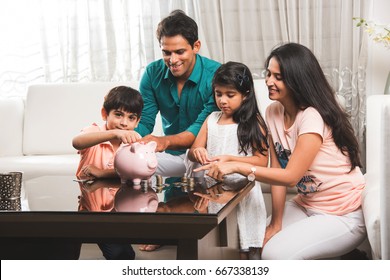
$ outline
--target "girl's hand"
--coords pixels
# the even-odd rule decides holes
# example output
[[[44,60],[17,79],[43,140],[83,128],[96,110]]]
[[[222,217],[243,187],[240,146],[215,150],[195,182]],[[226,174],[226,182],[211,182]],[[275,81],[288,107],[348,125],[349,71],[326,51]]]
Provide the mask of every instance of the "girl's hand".
[[[207,150],[203,147],[198,147],[193,150],[193,156],[196,160],[198,162],[203,165],[211,162],[208,156],[208,154]]]
[[[138,141],[141,137],[136,131],[128,130],[121,130],[117,129],[119,130],[115,130],[116,137],[123,143],[126,144],[130,144]]]
[[[219,183],[208,189],[207,190],[208,193],[206,194],[195,192],[194,191],[194,195],[196,195],[204,199],[222,204],[224,204],[230,201],[236,194],[236,192],[232,191],[225,191],[222,187],[222,183]]]
[[[223,181],[226,174],[227,175],[233,173],[237,173],[239,163],[235,162],[213,162],[195,169],[194,168],[194,172],[202,171],[204,170],[208,170],[207,176],[209,176],[219,181]]]
[[[205,198],[200,197],[195,201],[194,205],[194,209],[195,209],[200,213],[206,213],[208,212],[208,208],[209,200]]]

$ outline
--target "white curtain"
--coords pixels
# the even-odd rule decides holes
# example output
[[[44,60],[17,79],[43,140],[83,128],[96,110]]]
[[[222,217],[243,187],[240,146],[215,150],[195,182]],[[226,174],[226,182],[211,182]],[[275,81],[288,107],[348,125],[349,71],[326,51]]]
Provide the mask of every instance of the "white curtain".
[[[83,0],[5,0],[0,3],[0,33],[2,40],[0,47],[0,96],[15,95],[24,95],[29,84],[40,83],[98,81],[126,81],[139,79],[145,66],[152,61],[161,57],[159,45],[156,39],[155,32],[158,22],[174,9],[182,9],[199,23],[199,32],[202,43],[202,54],[209,56],[207,45],[202,28],[199,1],[183,0]]]
[[[366,52],[359,29],[355,27],[351,17],[366,17],[371,0],[240,0],[88,0],[84,1],[70,0],[5,0],[0,3],[0,33],[3,38],[0,48],[0,90],[3,95],[7,92],[19,91],[23,84],[38,82],[66,82],[108,80],[127,80],[138,79],[145,65],[161,56],[155,33],[157,23],[173,9],[182,9],[198,22],[200,38],[202,42],[201,53],[221,62],[232,60],[240,61],[248,65],[256,76],[263,76],[263,63],[270,50],[278,44],[289,41],[302,43],[312,49],[319,59],[325,71],[334,83],[338,92],[346,95],[345,82],[347,73],[355,74],[365,69]]]
[[[182,9],[198,23],[200,39],[202,43],[201,53],[223,63],[232,60],[243,62],[249,66],[255,77],[263,77],[265,58],[273,47],[283,42],[296,42],[306,45],[315,53],[328,77],[338,93],[346,97],[346,105],[357,135],[364,150],[365,97],[366,44],[360,29],[355,27],[352,17],[367,17],[372,0],[180,0],[5,0],[0,2],[0,32],[2,39],[0,46],[0,96],[15,95],[24,95],[28,84],[48,82],[117,81],[125,81],[139,79],[145,66],[150,62],[161,57],[159,46],[155,36],[155,32],[158,22],[174,9]]]
[[[356,27],[353,17],[360,17],[367,18],[369,14],[372,0],[248,0],[244,1],[232,0],[214,0],[210,1],[201,1],[201,18],[204,25],[205,37],[209,47],[211,57],[222,62],[231,61],[240,61],[248,65],[256,77],[264,77],[264,63],[265,59],[273,47],[284,42],[297,42],[309,47],[315,54],[319,60],[323,69],[337,93],[345,97],[346,101],[346,109],[351,116],[351,120],[362,149],[363,161],[365,163],[365,123],[366,91],[365,86],[367,59],[366,39],[360,29]]]

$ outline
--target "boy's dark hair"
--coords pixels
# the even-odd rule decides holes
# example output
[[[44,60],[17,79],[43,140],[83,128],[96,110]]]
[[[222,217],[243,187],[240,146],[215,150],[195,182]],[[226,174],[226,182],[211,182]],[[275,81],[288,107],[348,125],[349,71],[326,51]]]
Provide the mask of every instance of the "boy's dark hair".
[[[180,35],[184,37],[193,48],[194,44],[198,39],[198,27],[196,23],[193,19],[189,17],[181,10],[175,10],[170,13],[170,15],[163,19],[158,25],[156,33],[157,39],[160,44],[163,36],[172,37],[178,35]]]
[[[240,153],[243,152],[246,156],[248,153],[250,147],[253,154],[257,151],[265,156],[269,146],[267,141],[268,137],[268,130],[265,122],[257,106],[253,80],[251,72],[247,66],[238,62],[227,62],[219,67],[215,73],[212,83],[212,88],[215,93],[215,86],[225,86],[232,87],[243,95],[244,99],[241,104],[241,106],[233,113],[233,120],[238,124],[237,133],[240,146]],[[213,94],[216,105],[215,94],[214,94]]]
[[[138,118],[140,118],[144,104],[141,94],[136,90],[130,87],[124,86],[119,86],[110,90],[108,94],[107,94],[104,99],[103,107],[106,111],[108,115],[111,110],[116,110],[121,109],[127,112],[137,114]]]

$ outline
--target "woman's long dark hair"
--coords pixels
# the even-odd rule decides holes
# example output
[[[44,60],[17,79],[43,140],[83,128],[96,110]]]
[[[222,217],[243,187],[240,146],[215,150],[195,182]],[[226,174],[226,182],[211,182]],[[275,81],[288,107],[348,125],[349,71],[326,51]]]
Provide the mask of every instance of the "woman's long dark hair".
[[[272,56],[278,61],[282,78],[286,86],[290,91],[297,106],[302,109],[309,107],[314,107],[319,112],[325,123],[331,128],[334,141],[336,145],[344,155],[349,156],[351,164],[351,171],[357,166],[362,167],[361,163],[359,145],[354,133],[352,126],[349,120],[349,116],[340,106],[338,102],[334,91],[326,78],[318,61],[312,52],[305,46],[295,43],[289,43],[278,47],[271,52],[266,61],[265,65],[266,69]]]
[[[253,80],[252,75],[248,67],[242,63],[234,62],[227,62],[218,68],[214,76],[212,83],[213,92],[215,92],[215,86],[226,86],[234,88],[243,95],[244,98],[239,108],[233,113],[233,120],[238,124],[237,133],[238,139],[240,146],[240,153],[243,152],[247,155],[250,147],[254,154],[256,150],[265,156],[268,149],[268,131],[264,120],[257,106]],[[215,95],[214,93],[214,100],[216,104]]]

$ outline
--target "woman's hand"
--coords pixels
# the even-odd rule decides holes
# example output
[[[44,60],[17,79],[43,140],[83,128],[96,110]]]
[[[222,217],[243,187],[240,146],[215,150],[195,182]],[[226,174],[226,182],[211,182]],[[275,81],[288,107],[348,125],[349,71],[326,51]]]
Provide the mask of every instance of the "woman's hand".
[[[208,163],[215,162],[221,162],[219,163],[231,161],[231,156],[229,155],[218,155],[220,156],[216,156],[210,159]]]
[[[207,189],[207,194],[199,193],[194,191],[194,195],[199,196],[199,197],[208,201],[212,201],[217,203],[224,204],[230,201],[236,194],[236,192],[232,191],[225,191],[222,187],[222,183],[219,183]]]
[[[276,234],[282,229],[280,228],[282,227],[271,224],[266,227],[265,238],[264,236],[263,246]]]
[[[213,162],[195,169],[194,168],[194,172],[202,171],[204,170],[208,170],[208,171],[207,175],[219,181],[223,181],[224,177],[229,174],[238,172],[238,168],[241,163],[241,165],[244,163],[232,162]]]

